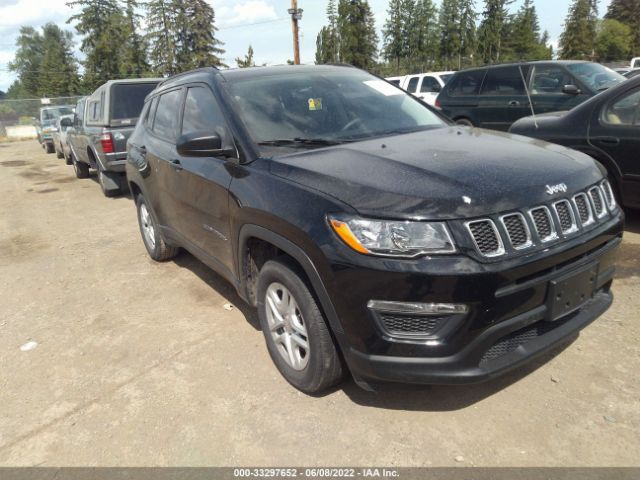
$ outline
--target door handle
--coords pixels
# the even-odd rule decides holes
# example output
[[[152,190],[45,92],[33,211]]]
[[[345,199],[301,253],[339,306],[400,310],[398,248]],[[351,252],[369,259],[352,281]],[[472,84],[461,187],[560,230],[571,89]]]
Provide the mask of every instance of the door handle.
[[[509,101],[508,104],[509,106],[514,107],[520,106],[520,102],[516,100],[511,100],[513,101]]]
[[[182,170],[182,168],[181,161],[178,159],[173,159],[169,160],[169,162],[177,171]]]
[[[617,145],[620,143],[620,139],[616,137],[599,137],[601,138],[597,138],[597,141],[604,145]]]

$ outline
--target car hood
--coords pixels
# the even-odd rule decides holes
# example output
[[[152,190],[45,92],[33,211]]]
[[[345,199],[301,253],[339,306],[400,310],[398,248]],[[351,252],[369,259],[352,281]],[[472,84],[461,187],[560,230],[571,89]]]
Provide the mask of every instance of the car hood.
[[[349,205],[363,215],[375,217],[437,219],[468,218],[536,205],[564,194],[548,195],[546,187],[564,183],[568,189],[564,196],[598,181],[603,177],[591,158],[578,152],[538,140],[509,134],[462,127],[449,127],[433,130],[382,138],[274,157],[270,167],[273,174],[329,195]]]

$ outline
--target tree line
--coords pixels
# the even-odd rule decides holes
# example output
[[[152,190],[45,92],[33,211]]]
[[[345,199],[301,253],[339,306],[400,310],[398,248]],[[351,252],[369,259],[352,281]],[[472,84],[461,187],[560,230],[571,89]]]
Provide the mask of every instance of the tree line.
[[[636,0],[612,0],[604,19],[598,19],[597,0],[573,0],[569,8],[559,43],[559,52],[554,52],[547,31],[541,31],[537,12],[532,0],[525,0],[513,14],[509,12],[514,0],[484,0],[482,10],[478,12],[474,0],[442,0],[439,6],[432,0],[389,0],[383,31],[381,48],[368,0],[327,0],[327,21],[318,34],[316,41],[316,63],[348,63],[386,75],[396,75],[434,70],[450,70],[480,65],[520,61],[553,59],[555,53],[560,59],[578,59],[607,62],[626,59],[640,52],[640,2]]]

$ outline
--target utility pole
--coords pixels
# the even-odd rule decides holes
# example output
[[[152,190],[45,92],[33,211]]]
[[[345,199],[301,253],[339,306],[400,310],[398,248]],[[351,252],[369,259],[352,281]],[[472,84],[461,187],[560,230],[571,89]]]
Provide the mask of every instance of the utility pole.
[[[294,58],[294,64],[299,65],[300,63],[299,38],[299,34],[298,21],[302,19],[303,10],[298,8],[297,4],[297,0],[291,0],[291,7],[287,12],[291,15],[292,23],[293,40]]]

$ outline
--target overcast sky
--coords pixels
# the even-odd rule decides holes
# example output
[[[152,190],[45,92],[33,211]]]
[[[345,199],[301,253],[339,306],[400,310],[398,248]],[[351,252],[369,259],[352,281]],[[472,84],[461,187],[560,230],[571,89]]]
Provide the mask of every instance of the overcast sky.
[[[235,67],[234,59],[245,54],[249,45],[253,46],[257,63],[282,64],[293,57],[290,20],[286,10],[290,7],[290,0],[209,0],[216,12],[216,24],[220,29],[218,36],[225,44],[225,63]],[[7,71],[7,63],[14,57],[16,36],[21,25],[39,27],[48,22],[54,22],[64,28],[74,30],[64,22],[74,13],[66,4],[65,0],[0,0],[0,90],[6,90],[15,78],[13,74]],[[298,0],[299,7],[304,10],[301,26],[301,59],[303,63],[313,63],[316,35],[326,20],[325,16],[326,0]],[[556,45],[571,0],[534,0],[540,19],[541,29],[550,31],[552,42]],[[377,29],[381,30],[386,14],[388,0],[368,0],[375,14]],[[599,6],[601,13],[606,11],[609,0],[601,0]],[[515,11],[523,0],[517,0],[510,6]],[[479,11],[482,2],[475,0]]]

